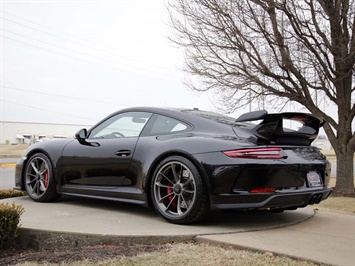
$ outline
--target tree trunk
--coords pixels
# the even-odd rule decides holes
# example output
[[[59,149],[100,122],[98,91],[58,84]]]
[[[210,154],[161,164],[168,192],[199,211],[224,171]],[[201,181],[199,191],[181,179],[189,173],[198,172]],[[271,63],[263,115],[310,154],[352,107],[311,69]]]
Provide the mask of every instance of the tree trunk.
[[[354,162],[353,164],[354,156],[354,151],[348,151],[345,149],[337,148],[339,149],[335,149],[336,156],[337,160],[336,182],[336,190],[339,192],[350,193],[354,193]]]

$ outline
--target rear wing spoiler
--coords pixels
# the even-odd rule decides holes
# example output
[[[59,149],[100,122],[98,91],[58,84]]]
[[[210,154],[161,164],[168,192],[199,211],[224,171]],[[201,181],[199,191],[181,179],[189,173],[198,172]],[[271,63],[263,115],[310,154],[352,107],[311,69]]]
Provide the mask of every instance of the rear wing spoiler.
[[[259,124],[252,128],[251,130],[257,139],[258,142],[262,142],[266,144],[302,145],[309,146],[318,135],[320,127],[324,126],[325,121],[317,118],[310,114],[293,112],[274,114],[269,114],[264,110],[251,112],[241,115],[235,122],[242,122],[262,120]],[[291,123],[294,121],[301,125],[295,130],[287,127],[287,120]]]

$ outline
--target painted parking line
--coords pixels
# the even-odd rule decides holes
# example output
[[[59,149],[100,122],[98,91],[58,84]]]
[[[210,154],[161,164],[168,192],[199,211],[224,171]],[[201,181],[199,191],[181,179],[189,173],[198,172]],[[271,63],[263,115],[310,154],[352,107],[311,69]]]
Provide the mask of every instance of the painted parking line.
[[[0,167],[5,168],[11,168],[16,166],[16,163],[2,163],[1,165],[0,163]]]

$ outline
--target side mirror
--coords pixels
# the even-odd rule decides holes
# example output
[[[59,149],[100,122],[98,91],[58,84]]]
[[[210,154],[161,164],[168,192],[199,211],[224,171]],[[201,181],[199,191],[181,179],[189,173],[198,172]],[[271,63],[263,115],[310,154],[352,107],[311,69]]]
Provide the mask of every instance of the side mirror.
[[[80,144],[89,146],[98,147],[100,146],[100,144],[96,142],[87,142],[86,140],[88,137],[88,132],[86,128],[79,130],[75,135],[75,137],[78,141]]]
[[[87,129],[84,128],[80,130],[75,134],[75,138],[80,142],[78,143],[84,143],[87,141],[85,141],[87,138],[87,133],[88,135]]]

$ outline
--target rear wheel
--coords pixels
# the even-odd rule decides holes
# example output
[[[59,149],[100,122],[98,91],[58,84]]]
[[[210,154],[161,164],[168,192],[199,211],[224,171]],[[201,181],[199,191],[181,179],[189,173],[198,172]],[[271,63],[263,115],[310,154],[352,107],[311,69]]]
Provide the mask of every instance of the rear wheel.
[[[189,224],[201,219],[207,214],[210,209],[206,185],[204,183],[197,169],[190,161],[183,157],[179,156],[172,156],[163,160],[157,167],[152,178],[151,189],[152,200],[155,208],[163,218],[172,223],[181,224]]]
[[[36,201],[41,202],[54,201],[60,197],[56,190],[56,181],[53,174],[53,168],[51,163],[47,156],[41,153],[38,153],[31,156],[26,166],[24,179],[25,185],[26,190],[30,198]]]

